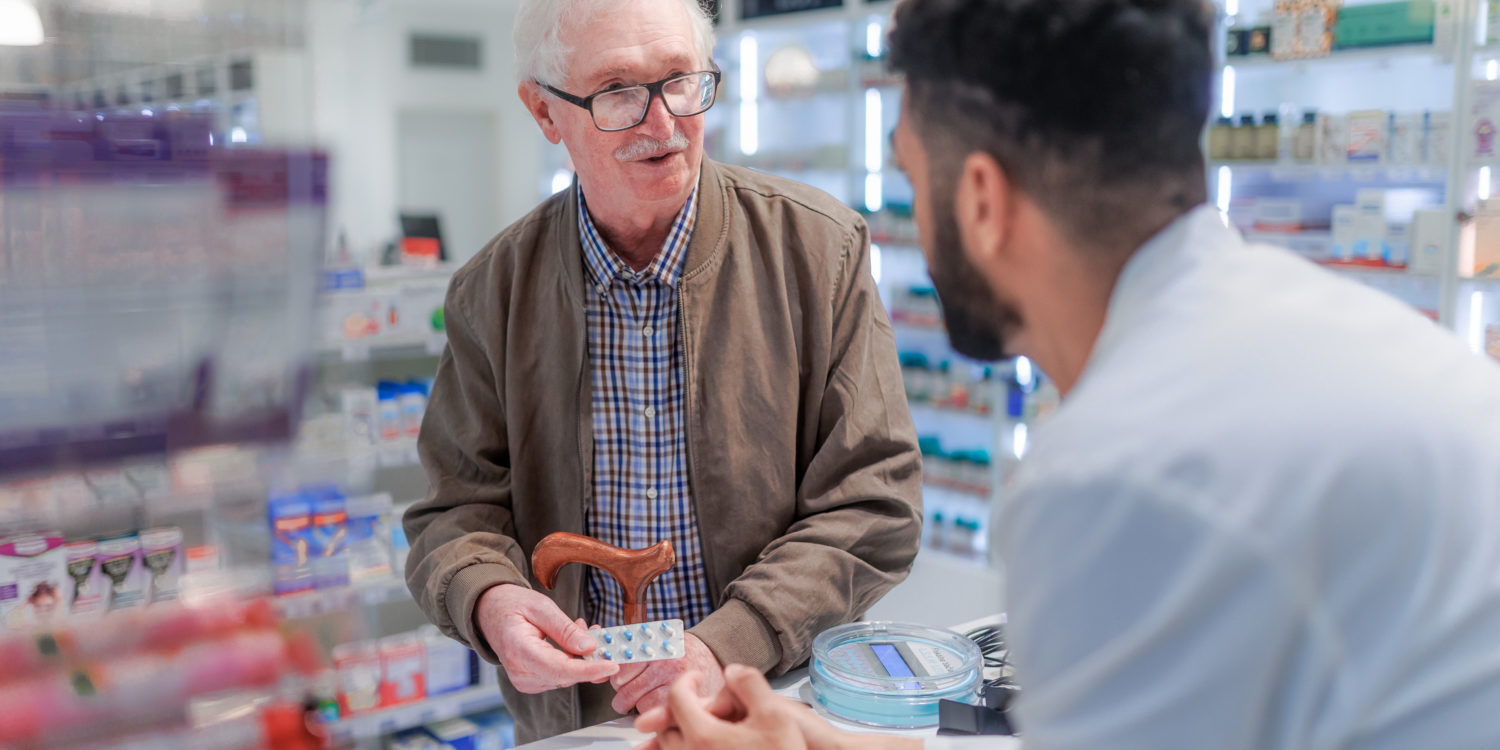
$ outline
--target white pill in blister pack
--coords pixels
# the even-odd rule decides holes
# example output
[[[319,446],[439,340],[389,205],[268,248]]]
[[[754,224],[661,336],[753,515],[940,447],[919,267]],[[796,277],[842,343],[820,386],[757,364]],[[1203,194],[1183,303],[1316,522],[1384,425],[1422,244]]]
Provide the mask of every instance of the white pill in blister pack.
[[[586,658],[593,660],[607,660],[622,664],[660,661],[680,658],[684,655],[685,641],[683,622],[678,619],[591,630],[588,632],[595,640],[599,647]]]

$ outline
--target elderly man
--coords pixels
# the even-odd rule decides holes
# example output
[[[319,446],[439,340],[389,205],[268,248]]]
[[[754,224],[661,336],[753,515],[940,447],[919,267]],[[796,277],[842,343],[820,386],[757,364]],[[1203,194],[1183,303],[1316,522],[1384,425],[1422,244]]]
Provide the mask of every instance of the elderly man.
[[[524,741],[663,704],[669,684],[688,669],[702,673],[705,696],[722,686],[722,665],[739,664],[776,674],[804,662],[819,631],[858,617],[907,573],[920,541],[920,461],[887,319],[871,275],[866,227],[855,212],[811,188],[703,159],[703,114],[713,103],[720,77],[711,60],[712,26],[694,0],[523,0],[516,23],[521,97],[550,142],[565,144],[577,168],[577,183],[510,227],[454,276],[445,307],[450,344],[441,361],[419,447],[432,490],[404,519],[413,548],[407,570],[409,586],[432,621],[502,668],[502,685]],[[649,619],[683,618],[689,625],[686,658],[642,667],[579,659],[593,649],[584,627],[622,623],[622,592],[606,574],[569,565],[553,591],[541,593],[527,565],[534,545],[554,531],[576,531],[628,549],[670,539],[678,561],[649,591]]]
[[[1212,14],[1205,0],[903,0],[896,12],[889,57],[906,82],[895,153],[913,183],[920,232],[955,348],[978,358],[1028,354],[1059,384],[1064,404],[1036,438],[997,523],[996,547],[1005,564],[1010,660],[1022,690],[1010,716],[1031,750],[1500,749],[1500,369],[1402,303],[1272,247],[1249,245],[1207,204],[1200,134],[1212,102]],[[735,667],[717,701],[699,701],[690,675],[672,691],[669,707],[640,718],[658,748],[806,748],[917,749],[920,740],[841,734],[803,708],[774,696],[762,676]]]

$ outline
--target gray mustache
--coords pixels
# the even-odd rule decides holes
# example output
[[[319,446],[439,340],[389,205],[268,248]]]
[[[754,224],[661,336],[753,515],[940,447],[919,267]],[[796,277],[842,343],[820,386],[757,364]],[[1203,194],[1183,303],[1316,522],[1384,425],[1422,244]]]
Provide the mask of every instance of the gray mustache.
[[[624,161],[633,161],[658,155],[673,151],[681,151],[689,147],[690,141],[680,130],[674,132],[670,138],[664,141],[648,136],[643,136],[633,143],[616,151],[614,155],[617,160]]]

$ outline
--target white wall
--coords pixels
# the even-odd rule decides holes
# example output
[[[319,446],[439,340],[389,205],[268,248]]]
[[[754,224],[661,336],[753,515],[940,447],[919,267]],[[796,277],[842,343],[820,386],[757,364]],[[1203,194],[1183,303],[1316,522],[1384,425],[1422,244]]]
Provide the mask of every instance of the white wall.
[[[517,99],[510,29],[515,7],[513,0],[318,0],[309,4],[308,42],[314,86],[314,127],[317,140],[333,153],[333,225],[344,230],[355,253],[373,248],[396,236],[399,201],[399,118],[402,111],[421,111],[429,115],[446,112],[494,115],[497,123],[495,157],[489,164],[475,164],[473,168],[494,170],[498,185],[490,235],[496,234],[537,204],[544,150],[551,148]],[[408,36],[412,31],[483,37],[482,71],[414,71],[407,68]],[[453,257],[463,260],[480,248],[452,247]]]

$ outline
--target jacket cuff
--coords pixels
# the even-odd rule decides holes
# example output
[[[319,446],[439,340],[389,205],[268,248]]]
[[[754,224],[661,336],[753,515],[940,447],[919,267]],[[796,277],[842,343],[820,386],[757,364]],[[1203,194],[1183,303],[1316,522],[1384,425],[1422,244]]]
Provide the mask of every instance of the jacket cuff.
[[[484,593],[492,587],[504,584],[516,584],[530,588],[526,581],[509,565],[498,563],[479,563],[462,568],[454,575],[447,585],[444,596],[446,610],[454,629],[462,639],[485,660],[493,664],[499,664],[499,658],[477,626],[475,615],[479,600]]]
[[[764,673],[770,672],[780,664],[782,650],[776,632],[759,612],[741,600],[729,599],[717,610],[713,612],[689,631],[697,637],[711,650],[722,665],[741,664],[750,666]]]

